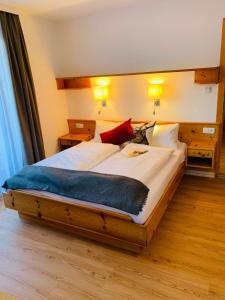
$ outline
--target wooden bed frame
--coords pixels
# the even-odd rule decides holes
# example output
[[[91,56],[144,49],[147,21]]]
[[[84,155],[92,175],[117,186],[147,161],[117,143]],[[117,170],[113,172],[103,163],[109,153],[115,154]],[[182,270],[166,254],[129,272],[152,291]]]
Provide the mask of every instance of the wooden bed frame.
[[[13,191],[9,193],[5,193],[3,196],[6,207],[17,210],[21,218],[27,219],[49,225],[75,233],[75,234],[135,252],[139,252],[148,247],[151,238],[158,225],[178,186],[184,173],[185,163],[182,163],[177,170],[164,191],[163,195],[145,223],[143,225],[137,224],[128,216],[113,212],[108,211],[101,209],[89,207],[83,205],[70,203],[19,191]],[[179,140],[185,143],[189,143],[193,139],[211,140],[218,141],[218,136],[219,132],[217,123],[196,123],[180,122],[179,136]],[[68,119],[69,134],[76,134],[87,133],[94,136],[96,124],[95,120],[84,120]],[[215,128],[214,134],[208,135],[203,133],[203,127],[210,127]],[[175,123],[173,122],[156,122],[162,124]],[[132,123],[144,122],[142,121],[137,121]]]
[[[182,178],[184,171],[185,163],[182,163],[177,170],[173,177],[168,184],[161,198],[147,220],[143,225],[137,224],[128,216],[118,213],[108,211],[101,209],[66,202],[46,197],[20,191],[12,191],[3,194],[4,202],[6,207],[12,209],[17,210],[21,218],[31,220],[75,233],[77,235],[105,243],[137,253],[148,247],[150,240],[174,194]]]

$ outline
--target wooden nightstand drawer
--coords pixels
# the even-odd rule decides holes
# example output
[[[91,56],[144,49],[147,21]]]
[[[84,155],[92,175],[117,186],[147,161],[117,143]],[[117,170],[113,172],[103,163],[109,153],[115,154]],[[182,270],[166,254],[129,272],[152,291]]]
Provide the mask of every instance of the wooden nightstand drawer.
[[[193,149],[188,149],[188,153],[187,151],[188,156],[195,157],[205,157],[212,158],[213,156],[213,151],[209,150]]]
[[[78,144],[82,141],[76,140],[65,140],[63,139],[60,141],[61,145],[68,146],[73,146]]]
[[[61,145],[64,145],[67,146],[65,145],[72,146],[73,141],[69,140],[61,139],[60,142]]]
[[[214,172],[215,168],[215,160],[216,142],[214,141],[194,140],[193,140],[188,144],[187,149],[187,161],[186,159],[187,167],[188,169],[194,171],[192,170],[201,171],[210,171]]]
[[[83,141],[87,141],[91,140],[92,136],[89,134],[69,134],[59,137],[59,143],[60,151],[64,150],[73,146],[77,145]]]

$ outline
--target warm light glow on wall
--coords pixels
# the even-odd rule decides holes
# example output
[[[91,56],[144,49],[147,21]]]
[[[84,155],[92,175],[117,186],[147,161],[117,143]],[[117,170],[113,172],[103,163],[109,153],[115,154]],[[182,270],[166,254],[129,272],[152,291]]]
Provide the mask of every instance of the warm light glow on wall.
[[[149,84],[163,84],[164,82],[164,80],[160,78],[156,78],[158,79],[153,79],[149,81]]]
[[[158,106],[159,108],[160,104],[160,97],[162,96],[163,92],[163,80],[159,79],[154,79],[156,80],[151,80],[148,87],[148,94],[149,98],[150,98],[154,101],[154,105],[153,116],[155,116],[156,112],[156,107]]]
[[[99,86],[95,86],[93,90],[94,98],[95,100],[100,101],[106,101],[109,97],[109,87],[106,85],[97,85]]]
[[[98,78],[95,80],[95,84],[96,84],[93,88],[93,95],[94,99],[101,103],[101,106],[98,112],[98,114],[100,114],[102,110],[102,108],[107,106],[107,103],[109,99],[110,94],[109,85],[110,81],[109,78]]]
[[[155,80],[151,80],[148,87],[148,96],[154,100],[156,99],[160,99],[161,95],[162,97],[163,89],[163,85],[164,81],[161,79],[153,79]]]
[[[161,96],[163,92],[163,88],[161,84],[150,84],[148,88],[148,96],[153,99],[159,99]]]
[[[96,85],[101,86],[106,86],[110,84],[110,79],[107,77],[99,77],[101,78],[97,78],[95,79]]]

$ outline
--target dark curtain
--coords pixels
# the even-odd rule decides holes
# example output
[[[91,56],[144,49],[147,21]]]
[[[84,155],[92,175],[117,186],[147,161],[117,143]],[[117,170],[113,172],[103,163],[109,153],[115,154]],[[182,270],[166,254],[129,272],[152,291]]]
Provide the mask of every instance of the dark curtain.
[[[37,162],[45,157],[43,141],[36,99],[35,91],[32,74],[30,66],[29,59],[24,38],[20,22],[18,15],[0,11],[0,21],[8,55],[16,102],[18,114],[20,122],[26,156],[28,165]]]

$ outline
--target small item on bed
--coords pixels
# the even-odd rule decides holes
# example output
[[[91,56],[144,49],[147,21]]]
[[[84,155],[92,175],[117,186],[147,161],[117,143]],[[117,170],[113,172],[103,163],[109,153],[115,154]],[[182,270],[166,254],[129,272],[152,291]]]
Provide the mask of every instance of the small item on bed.
[[[138,151],[136,150],[134,151],[128,152],[128,157],[134,157],[144,154],[148,152],[147,150],[142,151]]]
[[[143,144],[148,145],[152,138],[154,128],[155,124],[155,122],[151,122],[149,123],[145,123],[142,125],[138,127],[134,127],[135,138],[129,141],[132,143]]]
[[[131,125],[131,119],[130,119],[125,122],[111,130],[101,133],[100,136],[103,144],[104,143],[108,143],[116,145],[120,145],[130,140],[135,137],[135,135],[133,129]]]

